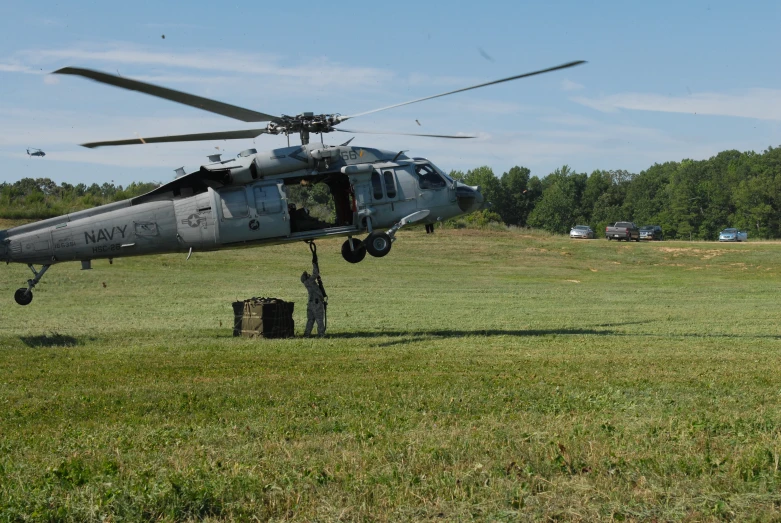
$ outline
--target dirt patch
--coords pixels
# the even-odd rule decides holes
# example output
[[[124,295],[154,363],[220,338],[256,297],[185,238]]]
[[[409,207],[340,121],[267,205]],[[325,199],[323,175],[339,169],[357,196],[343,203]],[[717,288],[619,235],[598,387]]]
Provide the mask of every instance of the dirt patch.
[[[659,247],[658,251],[670,254],[674,257],[683,255],[687,255],[699,258],[705,260],[713,258],[732,251],[725,249],[710,249],[688,248]]]

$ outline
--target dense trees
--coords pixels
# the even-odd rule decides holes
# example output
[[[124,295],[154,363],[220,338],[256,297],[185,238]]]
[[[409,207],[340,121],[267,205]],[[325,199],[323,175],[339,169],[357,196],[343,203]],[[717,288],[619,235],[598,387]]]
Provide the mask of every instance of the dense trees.
[[[57,216],[71,212],[137,196],[150,191],[160,185],[155,183],[132,183],[125,188],[108,183],[87,185],[83,184],[73,185],[66,183],[59,185],[47,178],[25,178],[14,183],[0,182],[0,218],[30,218],[39,219]]]
[[[479,185],[491,207],[470,217],[467,221],[478,225],[496,219],[510,225],[538,227],[556,233],[566,233],[573,224],[587,224],[601,232],[608,223],[625,220],[660,225],[668,238],[713,240],[721,229],[731,226],[747,229],[753,238],[781,238],[781,148],[770,148],[762,153],[729,150],[703,161],[686,160],[654,165],[636,175],[622,170],[579,173],[565,165],[542,178],[531,176],[529,169],[517,166],[497,177],[488,165],[464,172],[454,170],[450,176],[470,185]],[[125,188],[107,183],[92,186],[63,184],[58,185],[51,180],[27,178],[14,183],[0,183],[0,218],[44,218],[132,197],[153,189],[157,184],[133,183]],[[291,192],[291,200],[325,217],[333,214],[333,205],[325,185],[295,187]]]
[[[500,177],[489,178],[490,168],[482,167],[466,173],[452,172],[453,176],[473,185],[479,184],[492,205],[491,210],[499,215],[505,224],[536,227],[557,233],[565,233],[574,224],[588,224],[600,232],[608,224],[616,221],[629,220],[642,224],[656,224],[661,225],[667,238],[714,240],[721,229],[731,226],[749,230],[753,238],[781,238],[781,149],[772,147],[762,153],[725,151],[708,160],[699,161],[687,160],[654,165],[636,175],[623,170],[609,171],[596,170],[589,175],[576,172],[566,165],[541,179],[530,177],[528,169],[515,167]]]

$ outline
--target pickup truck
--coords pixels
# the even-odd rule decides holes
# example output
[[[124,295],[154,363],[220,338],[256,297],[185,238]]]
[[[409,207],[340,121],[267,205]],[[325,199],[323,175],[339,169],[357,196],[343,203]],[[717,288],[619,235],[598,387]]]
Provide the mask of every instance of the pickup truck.
[[[607,226],[605,232],[607,240],[624,240],[629,241],[633,240],[639,242],[640,240],[640,235],[638,227],[632,222],[617,222],[612,226]]]

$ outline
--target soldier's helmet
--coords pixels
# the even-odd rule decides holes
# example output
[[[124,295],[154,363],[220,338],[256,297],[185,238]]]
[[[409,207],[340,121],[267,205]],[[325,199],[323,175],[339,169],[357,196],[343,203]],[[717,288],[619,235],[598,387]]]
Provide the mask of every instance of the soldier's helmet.
[[[309,278],[309,274],[306,272],[308,271],[304,271],[301,276],[301,281],[302,283],[306,281]]]

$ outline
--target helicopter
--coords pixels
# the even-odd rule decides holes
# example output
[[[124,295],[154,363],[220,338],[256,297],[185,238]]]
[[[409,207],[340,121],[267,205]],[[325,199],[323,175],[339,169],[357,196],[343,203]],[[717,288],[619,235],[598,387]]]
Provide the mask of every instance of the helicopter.
[[[157,143],[254,138],[263,134],[287,135],[288,146],[259,153],[255,148],[244,150],[234,158],[222,160],[220,155],[212,155],[198,170],[188,173],[178,170],[176,179],[140,196],[0,231],[0,261],[27,264],[34,276],[23,286],[13,294],[17,304],[26,306],[33,300],[33,289],[53,264],[80,261],[82,270],[92,269],[92,260],[127,257],[180,252],[208,251],[313,240],[328,237],[347,237],[341,248],[342,257],[349,263],[360,263],[367,254],[380,259],[389,253],[399,229],[410,223],[427,224],[427,230],[437,222],[481,209],[487,204],[479,188],[454,180],[427,159],[399,152],[350,145],[353,138],[339,145],[324,145],[321,135],[333,132],[406,135],[468,140],[474,136],[348,130],[336,126],[349,119],[439,97],[576,66],[586,62],[576,61],[351,115],[302,113],[296,116],[267,114],[136,80],[89,69],[66,66],[53,74],[81,76],[98,82],[151,95],[246,122],[269,122],[263,128],[82,143],[87,148]],[[323,222],[288,202],[290,185],[312,185],[321,183],[326,184],[334,201],[335,221]],[[301,145],[289,145],[290,134],[299,134]],[[310,134],[320,134],[322,143],[310,143]]]
[[[46,153],[40,149],[33,148],[29,148],[26,150],[29,157],[43,157],[47,154]]]

